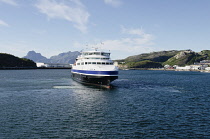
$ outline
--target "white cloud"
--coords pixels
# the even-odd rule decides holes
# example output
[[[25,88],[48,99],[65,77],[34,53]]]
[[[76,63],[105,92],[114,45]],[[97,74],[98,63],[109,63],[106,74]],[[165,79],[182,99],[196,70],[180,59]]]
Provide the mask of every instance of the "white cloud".
[[[111,52],[115,52],[114,53],[113,57],[116,59],[123,58],[133,55],[141,54],[142,53],[146,53],[154,51],[157,51],[157,48],[153,48],[154,42],[153,42],[155,38],[152,34],[145,33],[145,31],[143,31],[143,29],[136,28],[138,29],[131,29],[123,27],[121,27],[121,31],[126,37],[115,39],[104,40],[103,43],[105,45],[95,45],[95,43],[89,44],[89,46],[92,46],[101,48],[105,50],[111,50]],[[79,50],[81,50],[85,48],[84,44],[81,44],[77,42],[77,43],[74,44],[74,48],[75,47]]]
[[[14,1],[16,0],[0,0],[0,2],[1,2],[15,6],[19,5]]]
[[[140,36],[145,34],[142,28],[140,29],[128,29],[123,26],[121,26],[121,32],[125,34],[137,35],[141,35]]]
[[[88,19],[90,15],[86,10],[84,5],[79,1],[81,0],[71,0],[67,1],[57,0],[38,0],[38,2],[35,6],[38,8],[41,13],[46,14],[49,18],[56,19],[63,19],[68,21],[74,24],[74,27],[78,29],[82,32],[84,33],[87,32],[87,27]]]
[[[137,54],[146,52],[150,52],[153,51],[154,48],[150,47],[153,43],[149,40],[151,40],[151,38],[121,38],[123,39],[112,40],[108,40],[104,41],[104,42],[106,49],[111,50],[122,51],[127,52],[131,54]]]
[[[132,53],[139,52],[148,52],[152,50],[153,48],[150,46],[153,45],[154,36],[150,34],[144,32],[143,29],[129,29],[122,26],[121,27],[121,31],[122,33],[128,35],[126,36],[128,37],[115,40],[108,40],[103,43],[107,44],[107,47],[111,47],[109,49],[115,50],[119,50],[128,51]]]
[[[0,21],[0,26],[8,26],[6,27],[10,26],[5,22],[1,20]]]
[[[120,0],[104,0],[105,3],[114,7],[118,7],[122,5],[122,1]]]

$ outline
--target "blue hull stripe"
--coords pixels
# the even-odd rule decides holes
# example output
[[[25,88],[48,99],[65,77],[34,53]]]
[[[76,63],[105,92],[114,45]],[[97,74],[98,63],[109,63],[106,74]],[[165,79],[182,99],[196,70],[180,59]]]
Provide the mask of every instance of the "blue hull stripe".
[[[107,75],[118,75],[118,71],[94,71],[82,70],[78,70],[72,69],[72,72],[75,72],[83,74],[94,74]]]

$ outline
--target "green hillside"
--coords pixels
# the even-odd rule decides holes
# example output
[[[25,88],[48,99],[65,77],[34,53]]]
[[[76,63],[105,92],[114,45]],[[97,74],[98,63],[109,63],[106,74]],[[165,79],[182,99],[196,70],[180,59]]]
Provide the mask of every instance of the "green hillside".
[[[162,63],[166,61],[170,58],[174,56],[181,51],[172,50],[170,51],[161,51],[157,52],[145,53],[139,55],[131,56],[125,59],[121,60],[116,60],[120,63],[124,63],[119,65],[120,68],[159,68],[163,67]]]
[[[172,65],[170,66],[176,65],[181,66],[193,64],[196,62],[200,62],[202,60],[210,60],[210,50],[204,50],[200,52],[197,53],[191,50],[183,50],[179,51],[175,50],[170,50],[172,51],[164,51],[148,53],[141,54],[139,55],[131,56],[125,59],[119,60],[117,60],[120,68],[160,68],[164,66],[165,65]]]
[[[189,65],[199,62],[203,60],[209,60],[210,58],[210,50],[204,50],[198,53],[195,52],[190,50],[186,50],[188,51],[183,51],[179,53],[175,56],[169,59],[165,62],[164,61],[163,65],[167,65],[165,64],[173,66],[174,65],[182,66]]]
[[[142,60],[144,61],[134,62],[130,62],[126,64],[127,66],[127,68],[158,68],[162,67],[161,63],[148,60]]]
[[[0,68],[8,67],[12,67],[21,68],[19,67],[26,68],[31,68],[36,67],[36,63],[35,63],[31,60],[23,58],[19,58],[9,54],[1,53],[0,54]]]
[[[170,51],[162,51],[156,52],[146,53],[134,56],[131,56],[123,60],[126,62],[136,62],[141,61],[148,60],[156,62],[163,62],[167,61],[167,60],[175,55],[181,51],[172,50]]]

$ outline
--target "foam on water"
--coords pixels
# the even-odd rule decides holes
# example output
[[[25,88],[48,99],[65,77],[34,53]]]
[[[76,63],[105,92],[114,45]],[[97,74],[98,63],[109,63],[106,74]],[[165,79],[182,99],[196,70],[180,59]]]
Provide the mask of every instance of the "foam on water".
[[[53,86],[54,89],[84,89],[84,87],[80,86]]]

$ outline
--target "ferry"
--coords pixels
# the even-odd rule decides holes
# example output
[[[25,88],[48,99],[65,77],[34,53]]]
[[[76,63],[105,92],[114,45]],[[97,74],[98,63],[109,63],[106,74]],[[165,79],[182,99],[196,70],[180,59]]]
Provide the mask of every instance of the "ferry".
[[[78,56],[73,66],[71,71],[72,77],[75,80],[82,83],[93,85],[101,86],[107,88],[111,88],[111,84],[110,83],[115,80],[118,79],[118,67],[114,65],[113,61],[110,58],[110,52],[98,51],[97,47],[95,50],[81,52],[81,55]]]

